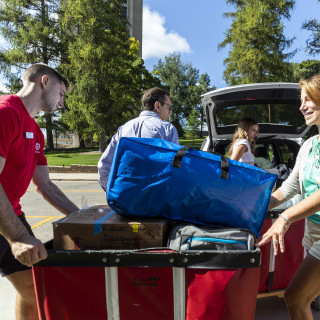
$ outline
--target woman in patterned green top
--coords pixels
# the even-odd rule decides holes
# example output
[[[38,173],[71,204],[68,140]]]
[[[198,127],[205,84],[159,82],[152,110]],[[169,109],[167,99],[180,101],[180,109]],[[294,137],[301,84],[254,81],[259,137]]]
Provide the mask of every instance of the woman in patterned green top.
[[[261,246],[272,241],[275,254],[285,251],[284,238],[286,232],[292,222],[305,218],[305,231],[302,245],[308,250],[308,254],[292,279],[285,293],[285,300],[292,320],[302,319],[306,320],[313,319],[313,317],[310,305],[313,300],[320,295],[320,180],[320,134],[307,140],[300,149],[294,169],[287,180],[283,183],[281,187],[272,194],[269,206],[270,209],[276,207],[299,193],[303,195],[303,200],[297,204],[285,210],[274,223],[270,229],[264,234],[257,246]],[[315,125],[320,129],[320,75],[316,75],[308,80],[300,80],[301,96],[301,105],[300,109],[308,126]]]

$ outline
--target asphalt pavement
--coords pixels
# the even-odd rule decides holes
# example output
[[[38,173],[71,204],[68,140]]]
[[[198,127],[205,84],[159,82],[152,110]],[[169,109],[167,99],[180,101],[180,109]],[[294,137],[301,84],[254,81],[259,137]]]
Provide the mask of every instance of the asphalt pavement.
[[[257,299],[257,303],[255,320],[285,320],[290,319],[288,314],[286,308],[283,298],[276,295]],[[15,291],[7,279],[0,277],[0,320],[14,320]],[[80,186],[81,181],[88,181],[87,185],[92,184],[97,191],[95,192],[102,192],[97,181],[98,176],[94,173],[51,173],[50,178],[58,184],[60,182],[75,182],[79,181]],[[320,320],[320,311],[316,311],[313,309],[314,320]],[[104,194],[100,193],[97,201],[101,200],[105,200]],[[35,205],[31,203],[30,205]]]
[[[0,320],[15,320],[14,306],[15,308],[15,297],[16,295],[15,290],[7,279],[0,276]],[[96,182],[96,188],[100,189],[98,182],[98,175],[95,173],[50,173],[50,179],[56,183],[60,181],[81,181]],[[45,229],[43,224],[41,228]],[[47,227],[51,228],[51,224]],[[41,201],[46,202],[42,200],[42,198]],[[44,242],[43,238],[41,238]]]

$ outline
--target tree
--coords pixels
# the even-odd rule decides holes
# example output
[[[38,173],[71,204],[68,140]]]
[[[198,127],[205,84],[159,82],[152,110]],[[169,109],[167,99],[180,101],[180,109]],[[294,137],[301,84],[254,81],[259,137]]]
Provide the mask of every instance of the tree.
[[[151,76],[143,65],[143,60],[137,56],[139,43],[129,37],[126,18],[123,14],[123,0],[76,0],[65,2],[63,7],[64,13],[63,23],[64,29],[69,38],[69,46],[68,50],[70,62],[63,67],[74,84],[72,90],[66,99],[70,112],[69,116],[64,118],[72,129],[82,130],[81,126],[94,128],[99,137],[100,151],[104,150],[106,143],[105,136],[110,137],[119,125],[138,114],[140,105],[141,91],[159,82]]]
[[[2,0],[0,10],[0,35],[5,39],[7,48],[0,51],[0,68],[6,81],[9,92],[17,92],[22,86],[21,75],[25,68],[34,63],[43,63],[52,65],[57,68],[64,57],[65,45],[61,31],[60,10],[60,0],[53,0],[49,1],[41,0]],[[53,127],[51,115],[45,115],[47,134],[47,149],[53,149],[53,144],[52,129]]]
[[[244,83],[248,83],[280,81],[286,81],[290,79],[292,75],[291,65],[287,61],[295,54],[295,50],[290,53],[285,53],[285,50],[291,46],[293,39],[286,39],[283,34],[284,27],[282,21],[283,18],[289,19],[291,10],[293,9],[295,1],[273,0],[228,0],[227,3],[234,4],[236,8],[236,12],[224,14],[232,19],[231,29],[227,30],[225,40],[218,45],[220,49],[230,45],[231,47],[228,57],[223,61],[227,68],[224,72],[224,77],[227,83],[232,85]]]
[[[153,73],[159,77],[163,86],[166,87],[173,105],[173,112],[171,118],[171,122],[174,124],[178,131],[179,136],[183,135],[183,130],[184,122],[189,116],[195,106],[199,105],[201,98],[201,94],[207,91],[199,90],[198,81],[199,83],[199,70],[193,67],[190,62],[184,63],[181,59],[181,55],[175,53],[165,57],[163,62],[160,58],[157,65],[154,66]],[[206,79],[210,82],[208,75],[206,75]]]
[[[303,29],[307,29],[305,30],[311,31],[311,37],[307,39],[306,44],[306,51],[313,56],[320,53],[320,24],[316,19],[312,19],[303,23],[302,28]]]
[[[200,78],[199,82],[194,88],[196,91],[195,95],[198,97],[197,105],[196,103],[195,108],[199,118],[200,132],[200,136],[202,139],[203,135],[203,127],[205,122],[205,118],[204,111],[202,104],[202,100],[201,95],[217,88],[215,86],[211,87],[210,86],[210,79],[209,75],[206,73],[200,76]]]
[[[320,61],[318,60],[308,60],[310,59],[303,61],[300,63],[293,63],[293,80],[291,81],[297,82],[301,79],[308,79],[314,75],[320,73]]]
[[[191,137],[194,140],[199,134],[199,127],[201,123],[199,116],[199,114],[196,109],[193,109],[189,116],[187,120],[187,125],[188,133]]]

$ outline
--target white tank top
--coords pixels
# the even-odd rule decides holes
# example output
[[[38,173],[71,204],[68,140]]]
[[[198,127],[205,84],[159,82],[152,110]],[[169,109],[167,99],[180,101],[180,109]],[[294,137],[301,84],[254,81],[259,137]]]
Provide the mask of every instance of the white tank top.
[[[249,164],[254,165],[254,157],[251,151],[251,148],[248,140],[246,139],[237,139],[233,147],[233,152],[238,146],[243,145],[247,146],[248,150],[249,151],[245,152],[239,160],[241,162],[243,162]],[[231,154],[233,155],[233,153]]]

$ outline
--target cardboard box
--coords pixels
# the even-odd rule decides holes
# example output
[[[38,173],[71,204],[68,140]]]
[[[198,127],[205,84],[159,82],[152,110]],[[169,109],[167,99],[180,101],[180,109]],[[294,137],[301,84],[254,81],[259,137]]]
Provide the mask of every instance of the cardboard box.
[[[53,235],[54,233],[53,246],[53,250],[84,250],[91,249],[95,250],[106,249],[136,249],[158,247],[162,247],[166,246],[169,225],[167,220],[158,218],[142,219],[137,219],[125,217],[118,215],[109,206],[97,206],[86,209],[77,211],[62,219],[53,223]]]

